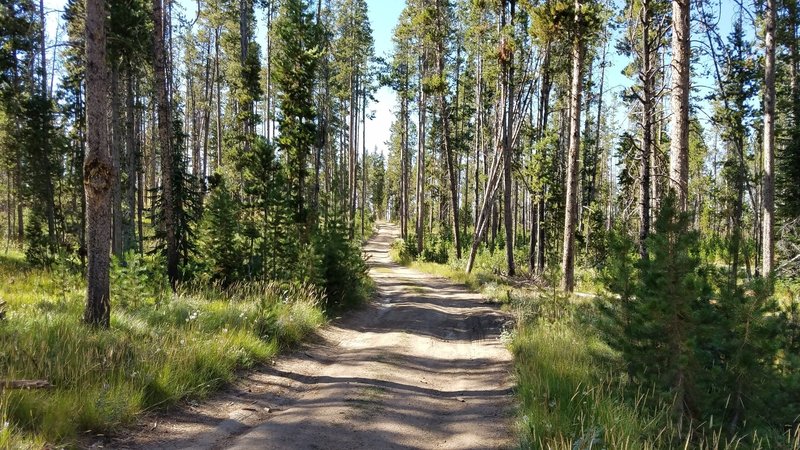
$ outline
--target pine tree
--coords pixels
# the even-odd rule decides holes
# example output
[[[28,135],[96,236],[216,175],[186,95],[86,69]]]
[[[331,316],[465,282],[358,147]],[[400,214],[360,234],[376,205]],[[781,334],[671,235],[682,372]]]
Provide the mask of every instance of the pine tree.
[[[278,145],[286,160],[288,189],[291,200],[294,222],[303,229],[307,224],[308,217],[306,201],[307,192],[308,158],[315,143],[316,130],[315,125],[316,112],[314,111],[313,96],[315,74],[318,57],[315,27],[312,15],[307,12],[307,4],[302,0],[287,0],[281,4],[278,15],[278,19],[274,25],[276,36],[276,49],[274,75],[280,108]]]
[[[690,230],[690,215],[680,212],[677,198],[674,193],[668,195],[658,213],[653,232],[648,239],[649,258],[633,262],[632,247],[623,240],[612,241],[612,248],[617,252],[605,270],[606,287],[619,298],[608,299],[611,320],[606,329],[612,335],[610,340],[623,354],[631,375],[646,387],[653,383],[666,401],[674,396],[673,409],[679,417],[696,417],[698,413],[698,365],[699,351],[695,338],[702,335],[702,321],[710,304],[711,290],[703,274],[698,252],[699,234]]]
[[[204,214],[202,229],[204,237],[201,244],[203,254],[208,256],[209,260],[208,264],[211,280],[220,282],[223,286],[227,286],[241,278],[244,262],[242,256],[244,252],[240,239],[240,214],[238,203],[229,189],[225,180],[221,175],[213,175],[210,180],[210,189]]]

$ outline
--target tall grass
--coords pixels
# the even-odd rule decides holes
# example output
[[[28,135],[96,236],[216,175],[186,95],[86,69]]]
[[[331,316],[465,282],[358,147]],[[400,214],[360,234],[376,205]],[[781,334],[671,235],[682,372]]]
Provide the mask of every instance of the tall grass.
[[[146,292],[154,288],[146,283],[133,283],[126,276],[116,277],[112,292],[112,320],[110,330],[90,329],[81,324],[85,286],[81,278],[66,271],[28,269],[18,253],[0,259],[0,297],[7,302],[8,317],[0,323],[0,379],[45,379],[53,385],[53,389],[30,391],[8,391],[0,393],[0,448],[38,446],[44,443],[71,444],[83,433],[110,433],[119,426],[131,423],[140,412],[173,404],[182,399],[203,397],[233,379],[236,371],[267,360],[280,349],[298,341],[324,321],[318,290],[304,285],[259,283],[236,286],[225,290],[215,287],[187,288],[154,296]]]
[[[493,270],[495,262],[493,257],[480,256],[472,274],[465,274],[456,262],[450,265],[414,262],[411,266],[425,272],[452,279],[503,303],[505,308],[516,316],[517,326],[510,339],[510,348],[514,356],[518,410],[516,426],[521,448],[564,450],[603,449],[639,450],[668,449],[800,449],[800,429],[785,433],[780,430],[764,430],[745,436],[728,436],[718,424],[692,424],[690,433],[684,431],[688,428],[675,422],[669,405],[661,403],[653,393],[630,384],[621,357],[607,345],[593,326],[596,312],[590,299],[565,296],[558,290],[515,280],[504,279]],[[588,289],[592,287],[591,276],[587,276],[583,285]],[[547,274],[545,278],[557,278],[557,274]]]

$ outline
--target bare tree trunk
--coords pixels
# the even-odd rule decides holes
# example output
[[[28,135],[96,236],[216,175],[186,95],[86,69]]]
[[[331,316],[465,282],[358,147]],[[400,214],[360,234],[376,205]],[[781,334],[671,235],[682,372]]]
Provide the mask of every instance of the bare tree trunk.
[[[690,0],[672,0],[673,15],[672,20],[673,27],[672,42],[672,60],[671,64],[672,78],[671,109],[672,109],[670,155],[670,178],[671,188],[676,191],[679,206],[682,211],[687,210],[688,192],[688,151],[689,117],[690,39]]]
[[[348,226],[350,240],[354,237],[355,210],[356,188],[357,183],[356,170],[356,138],[357,132],[356,128],[357,124],[357,94],[356,96],[357,83],[355,79],[355,74],[351,71],[349,79],[349,107],[348,148]]]
[[[202,165],[200,181],[201,183],[201,192],[204,196],[207,188],[206,183],[206,178],[208,175],[208,152],[210,129],[210,120],[211,108],[213,103],[214,91],[211,78],[211,59],[210,54],[211,52],[210,45],[211,47],[210,36],[206,48],[206,61],[205,70],[203,116],[202,129],[203,133],[202,154]]]
[[[640,77],[643,83],[642,110],[642,124],[643,134],[640,159],[640,203],[639,250],[641,259],[648,259],[646,241],[650,233],[651,189],[651,163],[653,148],[652,136],[653,126],[654,102],[654,76],[655,70],[652,66],[652,55],[650,32],[650,25],[651,19],[649,7],[649,0],[643,0],[640,15],[640,24],[642,28],[642,52],[640,56],[642,66]]]
[[[215,31],[215,61],[214,78],[216,85],[216,148],[215,169],[222,167],[222,134],[221,93],[221,84],[222,82],[220,72],[220,29],[218,26]]]
[[[106,55],[105,4],[103,0],[86,0],[86,17],[85,22],[86,44],[86,104],[88,149],[84,161],[84,185],[87,202],[87,247],[88,255],[87,278],[87,301],[83,321],[93,326],[108,327],[110,322],[109,279],[111,227],[111,190],[116,177],[109,152],[106,120],[107,76]]]
[[[483,114],[482,107],[483,101],[482,97],[483,87],[482,55],[479,55],[477,63],[475,111],[476,111],[475,152],[474,187],[474,218],[476,229],[478,224],[478,217],[480,213],[479,206],[480,200],[479,196],[480,186],[480,158],[483,147]],[[477,235],[473,237],[473,241],[477,240]]]
[[[136,127],[139,138],[137,140],[141,145],[137,143],[136,179],[137,187],[137,213],[138,245],[140,256],[144,255],[144,244],[143,221],[145,198],[145,168],[143,164],[145,162],[144,153],[144,145],[146,121],[146,111],[141,102],[137,102],[140,107],[137,113],[137,118],[138,122]]]
[[[121,177],[120,165],[121,161],[121,147],[123,143],[121,128],[120,101],[119,76],[119,66],[117,62],[113,62],[111,69],[111,154],[113,170],[116,175],[112,187],[112,253],[120,260],[123,255],[122,220]]]
[[[46,204],[45,209],[48,228],[48,234],[50,245],[54,247],[57,245],[56,235],[55,214],[55,196],[53,184],[53,172],[49,158],[45,158],[41,163],[45,168],[44,172],[46,177],[43,181],[45,185]],[[39,0],[39,19],[41,24],[40,35],[40,86],[42,98],[49,99],[49,92],[47,86],[47,78],[46,41],[45,33],[46,27],[46,23],[44,11],[44,1]],[[49,130],[41,130],[44,134],[44,145],[47,150],[45,154],[49,153],[50,142],[51,116],[49,109],[46,114],[47,119],[45,125]]]
[[[136,130],[134,100],[133,75],[133,68],[129,59],[126,69],[126,157],[127,186],[125,188],[125,194],[128,211],[127,216],[123,221],[124,229],[123,233],[124,239],[124,249],[134,248],[136,242],[135,221],[136,203],[137,157],[138,149],[136,145]]]
[[[422,80],[424,77],[425,56],[420,57],[420,76],[419,101],[418,140],[417,176],[416,185],[416,240],[418,254],[423,251],[424,225],[424,203],[425,197],[424,193],[425,183],[425,169],[426,111],[427,105],[425,92],[422,86]]]
[[[512,168],[513,162],[512,141],[512,134],[511,130],[514,117],[514,105],[513,84],[514,68],[513,47],[509,44],[508,54],[502,62],[503,68],[503,73],[501,101],[505,101],[502,123],[504,162],[504,183],[503,210],[505,230],[505,247],[508,276],[514,276],[516,271],[514,257],[514,236],[512,202]],[[506,3],[510,4],[510,23],[513,30],[514,23],[515,0],[503,0],[502,5],[501,23],[505,28],[506,20]]]
[[[178,255],[175,216],[175,201],[173,189],[174,161],[171,138],[171,114],[167,88],[167,76],[165,64],[164,17],[162,6],[162,0],[153,0],[154,40],[154,58],[153,62],[157,109],[158,131],[161,165],[163,223],[167,254],[167,275],[174,288],[178,278]]]
[[[550,62],[551,60],[551,42],[545,44],[542,66],[541,89],[539,109],[539,139],[543,139],[547,131],[549,121],[550,107],[550,95],[552,87]],[[539,199],[536,210],[537,216],[536,225],[537,223],[536,232],[537,238],[536,247],[531,249],[532,253],[535,249],[536,256],[536,265],[534,273],[539,274],[543,273],[545,264],[546,236],[546,216],[547,206],[545,201],[545,197],[547,192],[547,187],[543,187],[539,195]]]
[[[361,143],[362,149],[362,177],[361,202],[360,204],[361,208],[361,216],[360,220],[361,238],[365,239],[365,208],[367,197],[366,187],[367,181],[367,153],[365,137],[366,139],[366,110],[367,100],[366,85],[364,88],[362,95],[362,135]]]
[[[565,291],[570,292],[574,291],[575,236],[578,202],[577,196],[578,192],[580,139],[580,126],[582,83],[583,47],[581,31],[577,29],[573,38],[573,65],[572,69],[569,148],[567,164],[566,199],[563,247],[561,270],[563,274],[561,288]],[[581,5],[579,0],[575,1],[575,24],[579,27],[581,22],[580,11]]]
[[[452,217],[452,227],[454,239],[454,245],[456,252],[456,258],[461,259],[461,245],[459,219],[458,196],[458,183],[453,153],[452,143],[450,137],[449,105],[446,99],[446,86],[443,86],[441,92],[439,92],[439,103],[442,125],[442,133],[444,150],[449,181],[449,194],[450,206]],[[437,43],[437,71],[440,78],[444,78],[445,53],[443,37]],[[442,22],[444,13],[441,8],[441,2],[437,0],[437,24],[441,31],[445,28]]]
[[[762,181],[763,199],[762,206],[763,210],[762,215],[763,222],[762,229],[762,275],[766,277],[772,275],[774,264],[774,238],[773,234],[774,220],[774,156],[775,134],[775,42],[776,0],[767,0],[765,15],[765,76],[764,109],[763,155],[763,176]]]
[[[504,154],[501,147],[502,143],[497,135],[495,146],[498,149],[490,170],[489,170],[480,212],[476,219],[476,223],[475,232],[466,267],[466,273],[470,273],[473,267],[478,248],[493,220],[494,216],[495,195],[502,179],[500,172],[500,165],[502,162]]]
[[[597,118],[595,126],[595,143],[594,141],[595,152],[593,158],[594,165],[589,183],[588,196],[587,205],[591,206],[595,201],[597,186],[597,177],[599,169],[601,155],[602,151],[600,142],[601,138],[601,117],[603,113],[603,100],[605,80],[605,71],[608,48],[608,36],[604,37],[603,50],[600,69],[600,78],[597,105]],[[592,226],[587,226],[585,234],[586,248],[590,247]]]
[[[400,213],[401,217],[401,235],[404,240],[408,238],[408,219],[409,209],[408,205],[409,199],[409,166],[408,162],[409,158],[409,109],[408,105],[409,73],[409,69],[406,65],[404,69],[404,76],[403,97],[401,101],[401,111],[403,123],[403,140],[401,148],[401,209]]]

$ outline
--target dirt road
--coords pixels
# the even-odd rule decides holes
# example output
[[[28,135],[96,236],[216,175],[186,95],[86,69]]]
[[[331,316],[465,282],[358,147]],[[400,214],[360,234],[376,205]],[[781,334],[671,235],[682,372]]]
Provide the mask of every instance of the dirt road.
[[[509,318],[478,296],[450,282],[390,263],[388,248],[399,232],[394,225],[380,224],[376,235],[367,245],[371,276],[375,279],[379,293],[374,303],[339,320],[321,330],[317,339],[291,355],[281,356],[273,365],[248,375],[227,392],[210,401],[193,406],[169,418],[153,419],[135,436],[119,445],[131,448],[328,449],[383,449],[406,448],[443,449],[480,449],[513,447],[510,355],[498,338]]]

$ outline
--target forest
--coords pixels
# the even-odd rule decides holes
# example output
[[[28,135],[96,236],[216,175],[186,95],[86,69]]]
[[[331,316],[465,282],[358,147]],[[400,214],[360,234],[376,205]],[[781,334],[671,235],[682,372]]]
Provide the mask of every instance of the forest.
[[[240,376],[290,352],[320,328],[384,295],[374,276],[386,270],[362,249],[387,221],[399,226],[388,250],[392,263],[468,286],[514,319],[501,337],[512,357],[513,421],[507,432],[520,447],[569,449],[768,448],[800,449],[800,108],[798,0],[406,0],[391,34],[390,53],[378,54],[371,16],[382,12],[383,2],[362,0],[63,0],[0,0],[0,317],[0,448],[85,447],[106,436],[123,435],[146,414],[166,414],[188,402],[211,398]],[[384,145],[367,149],[381,92],[392,93],[392,122]]]

